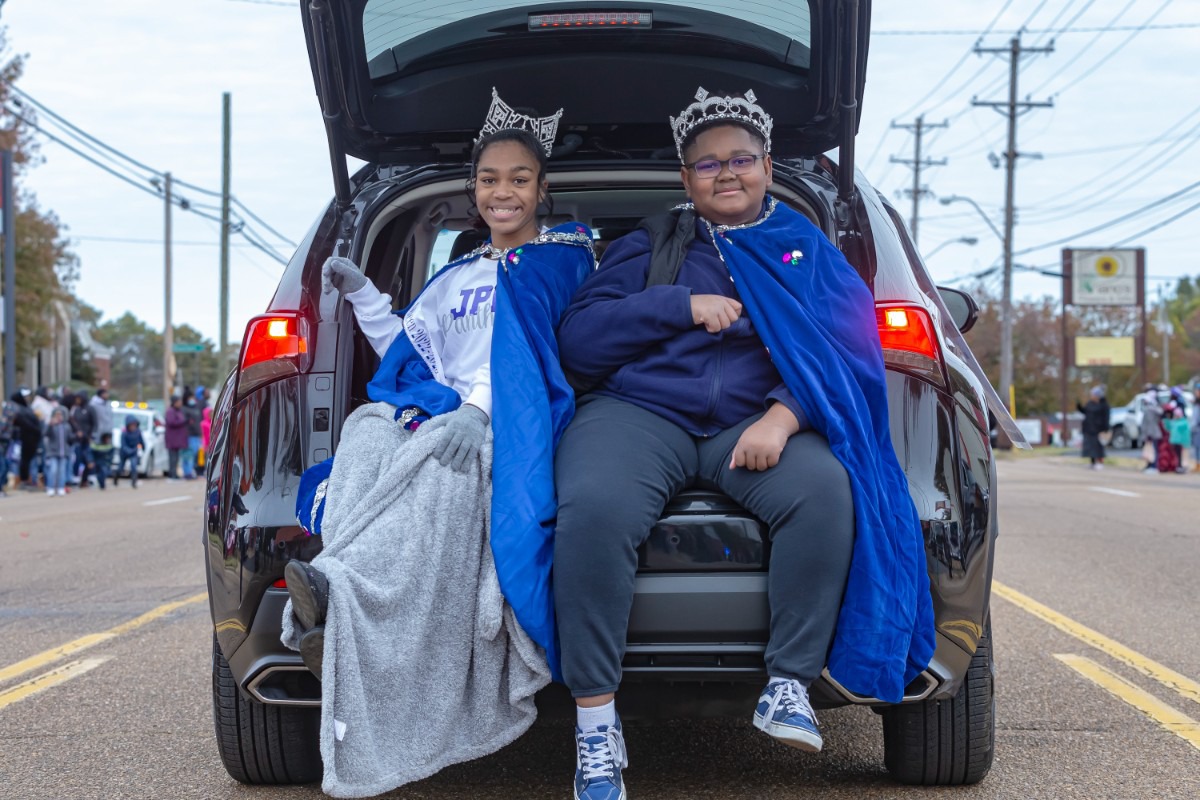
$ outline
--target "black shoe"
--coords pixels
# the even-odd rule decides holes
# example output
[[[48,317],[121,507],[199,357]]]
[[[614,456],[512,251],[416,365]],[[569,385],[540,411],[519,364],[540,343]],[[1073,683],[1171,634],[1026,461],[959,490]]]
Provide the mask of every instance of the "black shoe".
[[[328,583],[326,577],[318,570],[305,562],[293,559],[285,566],[284,576],[292,602],[293,613],[305,629],[313,629],[322,624],[326,615],[328,599]]]
[[[319,680],[322,676],[325,626],[321,625],[306,631],[300,638],[299,643],[300,653],[305,664],[308,668]]]

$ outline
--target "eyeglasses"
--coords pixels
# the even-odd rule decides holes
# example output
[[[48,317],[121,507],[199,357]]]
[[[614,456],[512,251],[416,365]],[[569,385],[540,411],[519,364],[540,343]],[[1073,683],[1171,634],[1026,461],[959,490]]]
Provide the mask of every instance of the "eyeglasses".
[[[727,164],[731,173],[735,175],[744,175],[750,173],[758,160],[765,158],[764,154],[756,155],[738,155],[725,160],[711,159],[700,160],[683,166],[694,171],[698,178],[705,179],[718,177]]]

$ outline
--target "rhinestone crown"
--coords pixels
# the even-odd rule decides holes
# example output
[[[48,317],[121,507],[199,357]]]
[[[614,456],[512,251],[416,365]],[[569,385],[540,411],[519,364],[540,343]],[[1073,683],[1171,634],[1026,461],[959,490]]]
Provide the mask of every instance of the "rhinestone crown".
[[[493,87],[491,104],[479,136],[475,141],[477,143],[486,136],[507,129],[515,129],[527,131],[539,140],[547,156],[551,154],[559,123],[564,110],[560,108],[554,115],[547,117],[534,117],[515,111],[499,97],[497,90]]]
[[[683,163],[683,143],[689,132],[698,126],[718,120],[735,120],[749,125],[763,136],[766,152],[770,153],[773,119],[756,102],[755,92],[747,90],[743,96],[710,96],[708,91],[701,86],[695,95],[696,101],[683,110],[678,117],[670,118],[679,157]]]

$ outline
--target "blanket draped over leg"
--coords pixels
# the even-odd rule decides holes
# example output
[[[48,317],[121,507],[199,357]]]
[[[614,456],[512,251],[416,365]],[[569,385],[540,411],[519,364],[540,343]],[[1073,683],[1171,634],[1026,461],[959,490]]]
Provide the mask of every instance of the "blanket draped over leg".
[[[536,718],[533,695],[550,681],[544,652],[522,630],[502,595],[490,548],[492,437],[489,429],[479,466],[460,473],[440,465],[431,455],[443,435],[449,414],[439,415],[411,433],[395,422],[395,405],[376,403],[358,408],[346,421],[329,481],[323,530],[324,550],[312,561],[328,578],[330,588],[325,637],[320,747],[324,765],[323,791],[335,797],[371,796],[426,777],[451,764],[490,754],[521,736]],[[284,614],[283,643],[295,649],[300,631],[293,624],[290,603]]]

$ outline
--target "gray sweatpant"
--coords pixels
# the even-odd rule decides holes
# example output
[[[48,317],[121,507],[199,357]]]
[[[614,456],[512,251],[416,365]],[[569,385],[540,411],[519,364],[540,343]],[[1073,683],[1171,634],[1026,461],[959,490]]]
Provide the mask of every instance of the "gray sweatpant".
[[[672,496],[698,479],[710,481],[769,526],[772,548],[768,579],[770,635],[765,655],[768,675],[811,683],[824,668],[848,574],[854,537],[854,518],[849,479],[822,436],[812,431],[791,436],[777,465],[763,472],[728,468],[738,437],[761,413],[711,438],[695,437],[656,414],[618,399],[591,395],[581,398],[575,417],[564,434],[556,454],[556,479],[559,505],[554,557],[554,584],[564,680],[575,697],[603,695],[618,690],[633,595],[638,549]]]

